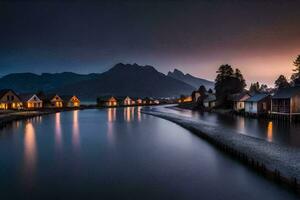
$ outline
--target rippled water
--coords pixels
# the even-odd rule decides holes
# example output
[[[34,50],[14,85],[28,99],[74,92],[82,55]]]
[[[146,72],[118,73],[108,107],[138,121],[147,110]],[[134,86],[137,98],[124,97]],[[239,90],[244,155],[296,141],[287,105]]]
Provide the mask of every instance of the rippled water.
[[[13,123],[12,125],[1,130],[0,135],[0,189],[1,199],[223,199],[297,199],[295,194],[265,179],[235,160],[229,157],[209,144],[177,125],[165,120],[151,116],[141,114],[138,108],[119,108],[65,112]]]

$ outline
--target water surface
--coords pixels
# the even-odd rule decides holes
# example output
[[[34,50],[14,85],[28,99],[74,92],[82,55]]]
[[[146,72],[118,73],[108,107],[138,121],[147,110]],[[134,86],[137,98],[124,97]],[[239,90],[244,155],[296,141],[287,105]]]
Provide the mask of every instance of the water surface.
[[[266,140],[266,141],[276,143],[282,145],[294,147],[300,147],[300,123],[296,123],[288,121],[284,121],[274,120],[259,118],[260,119],[226,114],[221,114],[205,112],[193,111],[185,109],[176,108],[170,107],[171,108],[159,106],[161,107],[154,108],[162,111],[193,118],[193,120],[197,120],[214,125],[221,127],[225,130],[229,131],[233,130],[233,132],[250,136]]]
[[[270,199],[297,199],[294,193],[259,176],[255,172],[229,157],[209,144],[174,123],[138,112],[140,108],[119,108],[65,112],[13,123],[11,126],[1,129],[0,138],[0,189],[1,199],[157,199]]]

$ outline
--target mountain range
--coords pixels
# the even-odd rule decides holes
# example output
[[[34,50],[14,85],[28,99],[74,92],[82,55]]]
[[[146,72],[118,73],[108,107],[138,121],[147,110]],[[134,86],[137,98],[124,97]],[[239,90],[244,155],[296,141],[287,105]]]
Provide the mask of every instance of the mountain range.
[[[193,76],[189,74],[185,74],[181,71],[175,68],[173,72],[168,72],[168,76],[186,83],[196,88],[198,88],[202,85],[203,85],[207,88],[205,89],[214,89],[214,82],[204,79]]]
[[[46,73],[39,75],[31,73],[18,73],[10,74],[0,78],[0,89],[9,88],[21,93],[35,92],[40,91],[63,94],[77,94],[81,99],[91,100],[101,95],[115,95],[122,96],[124,95],[144,97],[148,96],[157,97],[164,97],[177,96],[181,94],[189,94],[194,90],[200,86],[196,82],[197,78],[190,75],[184,75],[184,79],[182,76],[175,76],[179,70],[174,70],[174,72],[166,75],[158,71],[153,66],[142,66],[135,64],[126,64],[120,63],[103,73],[95,73],[83,75],[70,72],[56,73],[52,74]],[[199,79],[198,83],[213,83],[203,79]]]

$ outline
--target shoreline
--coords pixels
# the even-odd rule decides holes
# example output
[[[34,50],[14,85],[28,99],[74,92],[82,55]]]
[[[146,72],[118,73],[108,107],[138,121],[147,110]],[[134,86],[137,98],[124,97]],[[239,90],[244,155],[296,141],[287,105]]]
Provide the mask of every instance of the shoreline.
[[[107,107],[100,107],[96,105],[82,105],[82,106],[74,108],[47,108],[36,110],[22,110],[18,111],[14,110],[9,110],[5,113],[0,113],[0,129],[5,127],[10,124],[16,121],[23,120],[39,116],[48,115],[63,112],[65,112],[77,110],[96,109],[118,108],[135,107],[137,107],[137,105],[127,106]],[[150,105],[153,106],[158,106],[156,105]]]
[[[39,116],[48,115],[63,112],[78,110],[90,109],[91,107],[86,106],[88,107],[69,108],[53,109],[49,109],[31,110],[17,111],[13,111],[5,113],[1,113],[0,116],[0,128],[3,128],[12,123],[16,121],[19,121],[28,119]]]
[[[299,149],[291,147],[286,147],[248,136],[235,133],[224,132],[224,131],[216,126],[202,122],[196,121],[191,118],[165,112],[158,111],[154,109],[147,110],[143,109],[140,111],[145,114],[152,115],[173,122],[190,131],[194,134],[204,139],[226,153],[236,158],[269,179],[288,186],[299,194],[300,192],[300,156]]]

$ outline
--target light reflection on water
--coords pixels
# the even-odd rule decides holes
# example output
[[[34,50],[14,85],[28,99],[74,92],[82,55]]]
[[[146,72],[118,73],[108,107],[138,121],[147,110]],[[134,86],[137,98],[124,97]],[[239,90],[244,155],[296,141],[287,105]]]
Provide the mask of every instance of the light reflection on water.
[[[80,111],[76,110],[74,111],[73,112],[73,124],[72,122],[73,127],[72,132],[72,142],[75,149],[78,149],[80,146],[80,132],[79,127],[78,116],[78,112]]]
[[[34,127],[32,123],[33,122],[28,121],[25,125],[24,136],[24,168],[25,176],[27,180],[30,184],[32,184],[34,177],[37,159],[37,154],[36,139],[36,135]]]
[[[130,121],[134,120],[134,111],[135,107],[127,107],[125,108],[124,109],[124,118],[126,122],[132,122]]]
[[[268,122],[267,134],[267,138],[269,142],[272,142],[273,138],[273,122],[271,121]]]
[[[108,122],[114,122],[116,119],[116,108],[108,108],[107,111]]]
[[[55,143],[57,148],[61,148],[62,144],[62,138],[61,123],[61,113],[56,113],[55,116]]]

